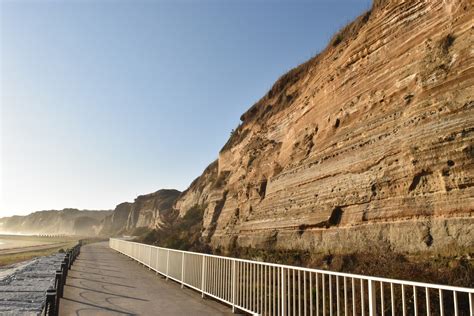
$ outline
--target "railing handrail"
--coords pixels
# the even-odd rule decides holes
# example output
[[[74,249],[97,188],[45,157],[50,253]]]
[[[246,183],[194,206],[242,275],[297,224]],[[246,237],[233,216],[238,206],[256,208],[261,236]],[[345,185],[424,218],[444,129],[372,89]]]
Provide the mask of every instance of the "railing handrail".
[[[140,245],[144,245],[164,250],[191,254],[217,258],[262,265],[270,266],[279,268],[292,269],[309,272],[322,273],[335,276],[363,279],[368,281],[372,281],[401,284],[410,286],[427,287],[433,289],[438,289],[461,292],[474,293],[474,288],[470,288],[446,285],[431,283],[427,283],[421,282],[387,278],[340,272],[337,272],[328,270],[311,268],[296,266],[281,264],[271,263],[263,261],[257,261],[245,259],[208,254],[162,247],[116,238],[109,238],[113,240],[118,240]]]

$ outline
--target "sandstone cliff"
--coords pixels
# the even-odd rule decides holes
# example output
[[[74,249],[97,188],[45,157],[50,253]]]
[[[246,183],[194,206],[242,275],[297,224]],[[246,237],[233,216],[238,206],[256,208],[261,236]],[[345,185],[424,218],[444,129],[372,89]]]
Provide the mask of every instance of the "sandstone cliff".
[[[129,215],[133,204],[131,203],[125,202],[116,206],[113,213],[104,218],[101,223],[100,234],[103,235],[117,235],[124,232],[126,228]]]
[[[106,217],[101,224],[100,235],[107,235],[132,234],[138,230],[157,229],[166,227],[176,219],[179,213],[172,208],[174,204],[181,192],[177,190],[172,190],[164,189],[153,193],[138,196],[133,203],[122,203],[117,206],[112,214]]]
[[[282,76],[265,96],[242,115],[240,124],[219,154],[218,161],[211,164],[176,201],[175,210],[182,216],[195,205],[205,207],[202,236],[213,248],[226,249],[249,246],[258,248],[297,249],[337,253],[360,251],[376,248],[409,253],[456,253],[473,250],[474,243],[474,179],[474,110],[473,25],[474,17],[472,3],[466,0],[448,1],[377,1],[371,10],[337,33],[323,52]]]
[[[101,222],[104,218],[112,213],[112,211],[98,211],[69,209],[53,210],[35,212],[25,216],[16,216],[0,218],[0,232],[5,233],[41,234],[59,234],[89,236],[97,234],[101,228]]]

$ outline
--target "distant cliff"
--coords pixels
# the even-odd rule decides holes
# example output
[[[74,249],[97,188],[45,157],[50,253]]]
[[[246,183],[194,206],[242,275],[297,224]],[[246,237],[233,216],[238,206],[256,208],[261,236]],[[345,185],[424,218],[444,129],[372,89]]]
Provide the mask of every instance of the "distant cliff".
[[[62,234],[87,236],[96,235],[99,231],[101,227],[101,222],[107,215],[112,214],[112,211],[99,211],[70,209],[65,209],[61,210],[51,210],[35,212],[25,216],[16,216],[0,218],[0,232],[6,233],[43,234]]]
[[[160,229],[168,226],[178,217],[178,212],[172,208],[177,198],[180,196],[181,192],[177,190],[170,190],[164,189],[153,193],[144,195],[138,196],[133,203],[124,202],[118,205],[112,214],[109,215],[102,221],[101,226],[100,234],[105,235],[136,234],[141,231],[145,231],[151,229]]]
[[[178,217],[179,213],[173,206],[180,195],[181,191],[164,189],[153,193],[138,196],[133,203],[125,202],[118,205],[114,210],[106,211],[95,211],[71,209],[40,211],[24,216],[16,216],[0,218],[0,232],[8,232],[30,234],[63,234],[74,235],[101,236],[136,235],[154,229],[161,229],[170,227]]]

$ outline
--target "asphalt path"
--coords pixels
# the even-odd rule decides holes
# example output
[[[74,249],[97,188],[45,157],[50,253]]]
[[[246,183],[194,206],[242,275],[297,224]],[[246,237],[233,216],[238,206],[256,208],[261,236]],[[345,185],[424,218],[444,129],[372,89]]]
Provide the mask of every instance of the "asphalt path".
[[[232,315],[230,307],[209,299],[202,299],[200,293],[187,288],[181,289],[180,284],[170,280],[166,280],[155,272],[139,264],[135,261],[109,248],[107,241],[83,246],[80,255],[69,272],[64,292],[64,296],[60,302],[60,315],[183,315],[187,316],[196,315]]]

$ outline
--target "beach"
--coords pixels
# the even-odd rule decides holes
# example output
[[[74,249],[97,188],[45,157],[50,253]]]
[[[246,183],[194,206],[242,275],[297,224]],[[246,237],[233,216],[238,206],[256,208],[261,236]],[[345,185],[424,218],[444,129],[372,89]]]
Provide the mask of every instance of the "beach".
[[[40,236],[24,235],[0,234],[0,268],[10,268],[6,266],[30,260],[34,258],[50,255],[73,246],[77,242],[77,238],[61,236]]]

